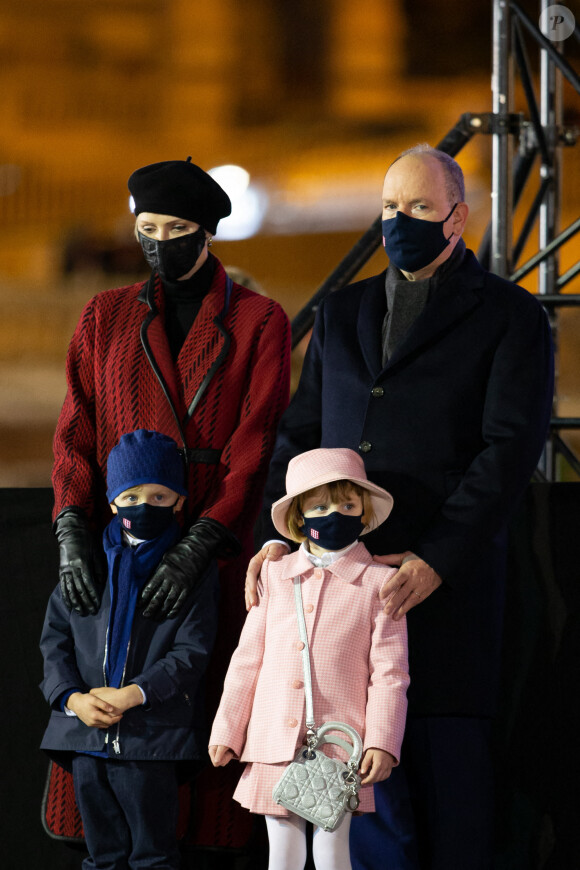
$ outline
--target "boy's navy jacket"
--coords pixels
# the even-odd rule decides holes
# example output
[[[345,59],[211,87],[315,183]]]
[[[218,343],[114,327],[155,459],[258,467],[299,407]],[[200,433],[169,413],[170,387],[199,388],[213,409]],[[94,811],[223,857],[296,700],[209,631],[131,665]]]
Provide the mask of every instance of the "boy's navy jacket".
[[[110,607],[110,587],[108,583],[97,615],[82,616],[66,608],[58,586],[50,597],[40,643],[44,661],[44,678],[40,687],[53,710],[40,747],[61,766],[69,768],[73,752],[107,752],[110,757],[122,760],[184,761],[206,757],[208,730],[205,720],[203,678],[214,643],[217,623],[218,578],[217,566],[213,563],[175,618],[159,622],[144,617],[139,609],[135,613],[125,672],[124,684],[136,681],[146,694],[147,703],[127,710],[120,722],[107,729],[89,727],[76,717],[67,716],[60,708],[60,698],[74,688],[85,693],[92,688],[105,685],[104,670],[105,649]]]

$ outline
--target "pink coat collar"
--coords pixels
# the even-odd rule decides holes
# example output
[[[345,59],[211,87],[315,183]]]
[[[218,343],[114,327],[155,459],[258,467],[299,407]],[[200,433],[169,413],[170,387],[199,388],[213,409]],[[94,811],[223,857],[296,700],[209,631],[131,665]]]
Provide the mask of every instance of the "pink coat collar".
[[[364,545],[360,542],[342,557],[323,569],[329,572],[339,579],[349,583],[355,582],[368,566],[374,563],[372,557]],[[282,580],[291,579],[300,574],[310,573],[316,570],[303,551],[299,550],[275,562],[269,562],[269,576]]]

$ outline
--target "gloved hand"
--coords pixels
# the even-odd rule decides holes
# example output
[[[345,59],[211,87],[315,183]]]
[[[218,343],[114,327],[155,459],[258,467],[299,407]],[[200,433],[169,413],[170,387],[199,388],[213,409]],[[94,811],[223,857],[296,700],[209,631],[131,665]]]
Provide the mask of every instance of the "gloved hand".
[[[186,535],[165,553],[158,567],[141,592],[140,601],[144,616],[160,620],[175,616],[180,609],[189,593],[202,576],[213,558],[239,555],[241,548],[236,538],[218,521],[208,518],[201,518],[192,525]]]
[[[59,575],[61,592],[64,602],[70,610],[74,610],[83,615],[94,614],[98,611],[106,578],[103,557],[95,545],[95,540],[84,512],[78,507],[67,507],[56,518],[53,529],[59,545]]]

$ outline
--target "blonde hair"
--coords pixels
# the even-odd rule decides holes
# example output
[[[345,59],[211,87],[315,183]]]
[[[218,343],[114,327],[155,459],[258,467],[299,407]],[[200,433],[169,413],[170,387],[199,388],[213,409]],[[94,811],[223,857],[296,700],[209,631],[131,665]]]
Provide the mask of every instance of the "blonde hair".
[[[299,543],[308,539],[300,530],[304,523],[303,518],[303,505],[307,498],[322,490],[327,491],[333,503],[347,498],[353,493],[361,497],[363,508],[362,521],[367,527],[375,516],[369,491],[358,484],[346,479],[330,482],[296,495],[292,500],[286,514],[286,523],[292,540]]]

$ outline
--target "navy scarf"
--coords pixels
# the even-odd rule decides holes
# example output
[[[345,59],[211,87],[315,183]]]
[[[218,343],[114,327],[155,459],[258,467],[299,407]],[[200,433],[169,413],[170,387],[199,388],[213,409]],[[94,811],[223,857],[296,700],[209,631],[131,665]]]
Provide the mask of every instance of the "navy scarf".
[[[119,519],[116,514],[103,532],[103,543],[108,565],[108,572],[111,594],[111,606],[109,618],[107,653],[105,672],[108,685],[117,688],[121,687],[134,616],[140,592],[165,553],[179,538],[180,530],[177,521],[173,522],[166,531],[156,538],[133,546],[124,543]]]

